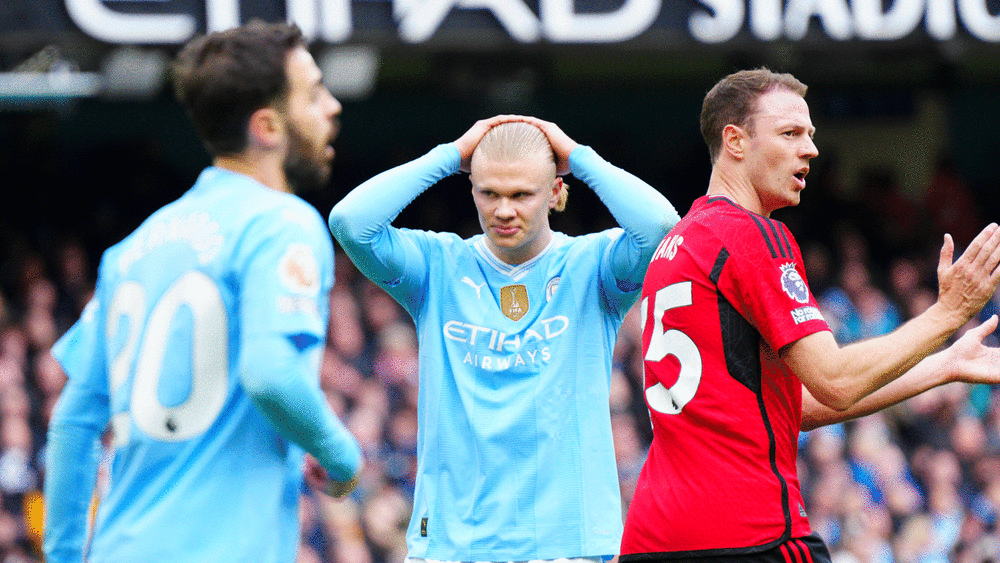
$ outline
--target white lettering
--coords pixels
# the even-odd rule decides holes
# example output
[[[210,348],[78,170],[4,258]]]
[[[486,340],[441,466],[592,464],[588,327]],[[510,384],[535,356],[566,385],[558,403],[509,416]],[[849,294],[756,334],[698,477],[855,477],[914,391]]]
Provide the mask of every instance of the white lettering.
[[[812,16],[819,17],[826,33],[832,38],[838,40],[846,40],[851,38],[853,33],[850,12],[845,0],[789,0],[786,10],[785,21],[785,29],[788,37],[797,41],[804,37],[808,29],[809,22]]]
[[[530,328],[525,331],[524,343],[527,344],[529,341],[529,339],[534,339],[540,341],[544,340],[541,334],[533,329]]]
[[[490,356],[486,356],[482,359],[481,366],[484,369],[491,369],[491,363],[492,358]]]
[[[476,337],[478,333],[483,332],[492,331],[489,328],[480,326],[470,325],[465,325],[470,328],[472,331],[469,341],[469,344],[476,345]]]
[[[350,0],[287,0],[287,8],[288,20],[297,23],[307,39],[312,40],[318,37],[328,42],[335,43],[340,43],[349,39],[353,33],[352,13]]]
[[[517,351],[521,345],[521,339],[520,335],[515,335],[513,339],[509,341],[503,343],[502,345],[498,346],[498,350],[502,351],[507,349],[507,346],[509,343],[511,352]]]
[[[711,15],[704,11],[697,11],[689,18],[689,31],[696,40],[706,43],[719,43],[727,41],[736,36],[742,26],[745,14],[744,0],[701,0],[702,4],[707,5],[712,11]]]
[[[219,225],[204,213],[195,213],[185,217],[175,217],[166,222],[158,222],[151,225],[148,230],[137,234],[127,250],[120,255],[118,263],[119,271],[124,275],[133,264],[164,244],[174,242],[187,242],[197,254],[198,262],[203,265],[209,263],[217,254],[225,242],[224,238],[219,232]]]
[[[483,9],[491,11],[513,39],[526,43],[537,41],[540,37],[539,23],[533,12],[520,0],[397,0],[394,4],[394,15],[400,20],[399,31],[402,40],[412,43],[419,43],[428,40],[438,28],[452,8]]]
[[[994,16],[990,14],[986,0],[958,0],[958,12],[962,22],[972,35],[984,41],[996,42],[1000,40],[1000,16]]]
[[[869,40],[890,40],[902,38],[911,33],[919,24],[923,11],[923,0],[895,0],[887,13],[883,11],[881,0],[852,0],[852,6],[854,13],[854,23],[857,36],[862,39]]]
[[[781,0],[751,0],[750,28],[753,35],[762,40],[767,41],[771,41],[780,38],[782,30]]]
[[[497,358],[497,368],[496,366],[497,371],[508,369],[510,366],[510,357],[506,358]]]
[[[923,23],[929,36],[942,42],[956,36],[959,21],[978,40],[1000,43],[1000,14],[991,14],[993,3],[988,0],[750,0],[698,0],[701,6],[693,8],[687,22],[689,34],[699,42],[716,44],[734,39],[746,25],[751,35],[764,42],[783,38],[801,40],[808,33],[811,21],[818,20],[824,33],[835,41],[852,40],[893,41],[909,36]],[[407,43],[420,43],[431,39],[452,10],[488,10],[515,42],[532,43],[544,39],[556,43],[602,43],[627,41],[649,30],[663,8],[664,0],[622,0],[620,6],[607,12],[577,12],[574,0],[539,0],[537,17],[525,0],[391,0],[400,38]],[[195,16],[186,13],[154,14],[131,11],[127,13],[113,9],[106,0],[64,0],[70,19],[87,34],[104,42],[120,44],[181,44],[193,36],[198,25]],[[284,0],[287,19],[298,24],[308,40],[319,39],[329,43],[346,43],[354,34],[352,7],[354,0]],[[208,31],[225,30],[241,23],[241,0],[205,0],[205,26]]]
[[[155,44],[182,43],[195,33],[195,19],[191,16],[183,14],[160,15],[123,13],[107,8],[100,0],[66,0],[67,12],[78,27],[92,37],[110,43],[128,44],[133,43],[151,43]]]
[[[539,321],[545,326],[545,338],[550,339],[560,335],[569,327],[569,319],[565,316],[559,316],[546,319]],[[552,330],[551,325],[557,321],[563,324],[557,330]]]
[[[206,12],[207,28],[210,32],[226,30],[240,25],[239,0],[206,0]]]
[[[541,350],[542,354],[542,361],[547,362],[551,359],[551,355],[549,347],[545,347]]]
[[[679,246],[683,243],[684,239],[681,235],[675,235],[662,240],[651,260],[655,260],[659,258],[664,258],[671,260],[676,256]]]
[[[530,359],[533,364],[536,362],[535,357],[537,353],[537,350],[528,350],[530,351],[526,351]]]
[[[463,323],[456,321],[448,321],[444,326],[443,331],[445,337],[460,342],[467,342],[466,334],[463,328]]]
[[[523,358],[520,354],[517,354],[515,360],[514,367],[516,367],[520,365],[527,365]]]
[[[932,37],[939,40],[946,40],[952,38],[956,32],[957,23],[953,0],[927,0],[926,26],[928,34]]]
[[[660,12],[662,0],[626,0],[619,9],[605,13],[591,13],[581,14],[574,12],[574,0],[540,0],[539,9],[546,37],[555,42],[612,42],[630,40],[649,28]]]

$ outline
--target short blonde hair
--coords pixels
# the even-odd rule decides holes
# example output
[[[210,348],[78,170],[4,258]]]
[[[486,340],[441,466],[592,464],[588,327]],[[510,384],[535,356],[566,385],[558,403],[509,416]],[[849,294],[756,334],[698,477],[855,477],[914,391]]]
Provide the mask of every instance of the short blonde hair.
[[[483,158],[493,161],[515,161],[538,155],[543,157],[546,164],[551,166],[552,179],[556,178],[556,167],[555,156],[547,137],[538,127],[526,122],[511,121],[499,124],[490,129],[480,141],[473,153],[472,159]],[[568,197],[568,185],[563,182],[554,211],[564,211]]]

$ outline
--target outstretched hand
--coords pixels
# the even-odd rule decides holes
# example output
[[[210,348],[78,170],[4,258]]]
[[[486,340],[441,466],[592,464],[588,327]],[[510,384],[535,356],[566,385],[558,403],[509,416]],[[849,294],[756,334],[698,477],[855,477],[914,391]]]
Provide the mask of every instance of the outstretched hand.
[[[992,223],[980,232],[961,256],[953,262],[954,242],[951,236],[946,234],[937,269],[939,288],[938,302],[948,311],[961,319],[959,324],[963,324],[980,310],[995,292],[1000,279],[1000,270],[996,269],[1000,261],[1000,230],[996,223]]]
[[[348,481],[336,481],[331,479],[328,472],[312,455],[306,454],[304,460],[304,467],[303,469],[305,480],[313,490],[321,492],[335,498],[340,498],[345,496],[351,492],[357,486],[361,472],[361,469]]]
[[[958,382],[996,384],[1000,382],[1000,348],[991,347],[984,344],[983,340],[996,329],[998,322],[997,314],[980,325],[969,330],[958,340],[945,351],[948,357],[945,363],[952,371],[950,380]]]
[[[490,118],[477,121],[470,129],[454,142],[460,153],[461,158],[460,171],[468,173],[470,170],[472,156],[479,143],[489,130],[502,123],[516,121],[524,121],[525,117],[516,115],[499,115]]]

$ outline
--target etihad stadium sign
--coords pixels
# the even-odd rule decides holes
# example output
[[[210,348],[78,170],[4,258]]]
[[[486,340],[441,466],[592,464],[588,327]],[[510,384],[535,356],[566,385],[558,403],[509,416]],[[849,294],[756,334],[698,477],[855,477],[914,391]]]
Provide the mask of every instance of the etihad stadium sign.
[[[519,43],[612,43],[639,40],[649,44],[723,44],[733,41],[801,40],[809,36],[835,42],[856,40],[879,42],[894,41],[916,35],[940,42],[961,36],[985,42],[1000,42],[1000,0],[383,0],[62,0],[69,21],[89,36],[113,44],[180,44],[199,32],[226,29],[256,17],[295,21],[310,38],[331,43],[354,41],[419,44],[433,41],[457,45],[480,42],[482,33]]]

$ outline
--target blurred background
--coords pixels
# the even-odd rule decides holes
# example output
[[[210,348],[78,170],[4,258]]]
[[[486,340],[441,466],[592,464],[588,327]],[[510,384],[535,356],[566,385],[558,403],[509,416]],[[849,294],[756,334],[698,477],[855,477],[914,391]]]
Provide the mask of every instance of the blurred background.
[[[136,227],[151,211],[183,194],[209,159],[169,88],[168,61],[191,36],[255,19],[296,21],[312,39],[311,48],[344,112],[333,176],[328,190],[304,195],[323,215],[359,182],[460,136],[475,120],[501,113],[528,113],[558,123],[570,136],[664,192],[682,215],[706,189],[711,164],[697,125],[702,96],[719,78],[736,70],[761,66],[792,73],[805,82],[819,149],[801,205],[774,215],[789,224],[803,250],[811,286],[841,344],[888,332],[927,307],[936,297],[935,267],[943,233],[951,232],[961,247],[1000,212],[997,184],[1000,120],[1000,0],[3,0],[0,9],[0,488],[0,550],[3,562],[39,562],[46,420],[65,380],[47,351],[89,300],[101,252]],[[800,436],[800,475],[813,527],[829,543],[836,562],[992,562],[1000,560],[1000,391],[991,386],[949,385],[867,418]],[[369,468],[359,489],[346,502],[303,496],[301,562],[391,563],[403,560],[415,466],[416,344],[410,317],[340,255],[322,383],[329,399],[364,446]],[[623,499],[626,508],[651,436],[643,400],[638,314],[630,315],[619,337],[611,401]],[[456,174],[416,199],[395,224],[471,235],[478,231],[467,179]],[[568,210],[553,217],[553,227],[573,235],[614,225],[594,194],[574,180]],[[1000,307],[999,296],[986,307],[983,319]]]

